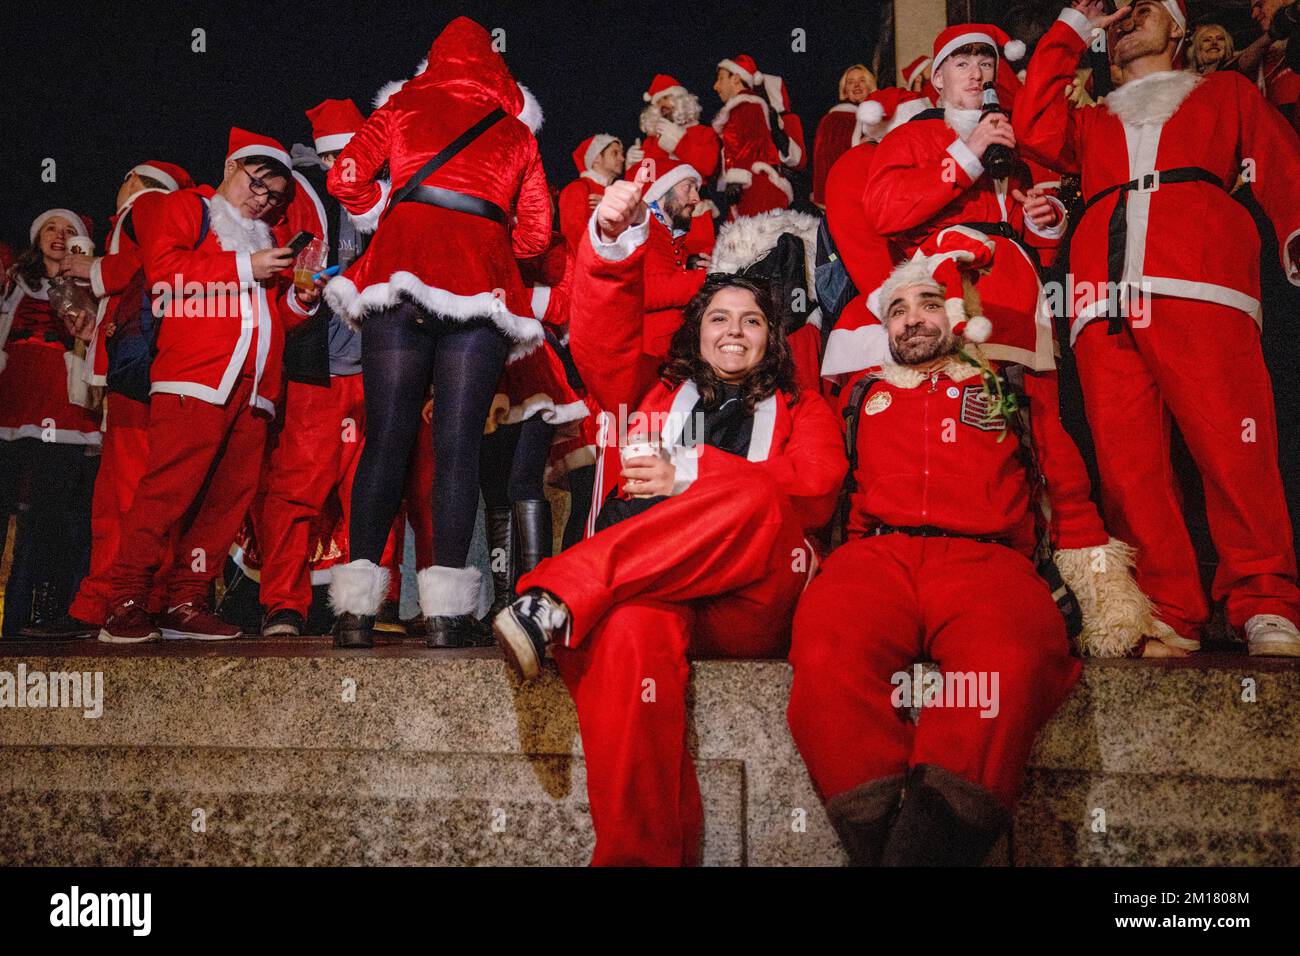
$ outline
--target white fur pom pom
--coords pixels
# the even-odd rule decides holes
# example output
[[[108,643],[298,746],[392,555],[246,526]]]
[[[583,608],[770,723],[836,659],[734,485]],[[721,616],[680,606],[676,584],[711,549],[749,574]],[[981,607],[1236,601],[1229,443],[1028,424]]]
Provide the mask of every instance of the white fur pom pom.
[[[965,325],[964,336],[966,340],[977,344],[987,341],[991,334],[992,328],[991,322],[985,316],[976,316],[969,319]]]
[[[877,125],[884,119],[884,108],[879,102],[872,100],[866,100],[857,107],[857,118],[859,123],[871,126]]]
[[[1027,48],[1025,43],[1018,39],[1013,39],[1004,46],[1003,51],[1006,57],[1010,61],[1019,61],[1025,56]]]

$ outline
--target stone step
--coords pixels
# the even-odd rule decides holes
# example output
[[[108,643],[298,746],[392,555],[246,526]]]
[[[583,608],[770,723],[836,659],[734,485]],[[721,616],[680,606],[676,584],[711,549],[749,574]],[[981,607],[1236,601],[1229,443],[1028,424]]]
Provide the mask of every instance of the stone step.
[[[368,652],[338,652],[324,640],[118,647],[98,644],[44,645],[0,642],[0,671],[100,671],[104,680],[103,715],[89,720],[75,710],[0,709],[0,863],[398,863],[581,864],[592,846],[580,742],[571,701],[554,671],[522,690],[513,683],[495,651],[430,651],[415,643],[397,643]],[[1088,662],[1078,689],[1039,738],[1009,852],[1017,864],[1072,864],[1300,862],[1300,824],[1293,812],[1300,764],[1300,664],[1226,655],[1171,662]],[[791,670],[783,661],[705,661],[692,666],[692,750],[697,754],[706,809],[705,862],[720,865],[836,864],[843,858],[785,725]],[[195,810],[203,810],[206,832],[192,831]],[[1095,833],[1100,809],[1107,829]]]

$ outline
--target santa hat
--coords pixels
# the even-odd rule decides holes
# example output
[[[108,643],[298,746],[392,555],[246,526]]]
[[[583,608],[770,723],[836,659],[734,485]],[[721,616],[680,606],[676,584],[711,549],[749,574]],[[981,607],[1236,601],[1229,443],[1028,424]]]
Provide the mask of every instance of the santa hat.
[[[227,161],[232,161],[251,156],[265,156],[276,159],[287,167],[291,167],[291,160],[288,151],[274,139],[233,126],[230,133]]]
[[[71,224],[78,235],[88,238],[91,236],[92,221],[89,217],[83,216],[65,208],[54,208],[45,211],[36,217],[31,226],[29,235],[32,245],[36,243],[38,234],[46,223],[55,218],[63,218]]]
[[[128,171],[124,179],[133,174],[147,177],[160,183],[169,191],[174,191],[193,188],[195,184],[187,171],[178,165],[161,161],[152,160],[139,164]]]
[[[647,204],[655,202],[661,198],[678,183],[686,179],[694,179],[698,185],[702,185],[703,179],[699,172],[691,164],[671,159],[657,160],[647,159],[628,168],[624,177],[630,181],[635,180],[637,173],[643,168],[649,168],[653,178],[647,183],[642,198]]]
[[[981,314],[969,314],[961,273],[986,269],[991,265],[994,247],[993,241],[977,232],[956,227],[944,230],[918,250],[914,257],[898,266],[884,282],[879,291],[879,314],[887,315],[890,304],[904,289],[921,285],[943,294],[951,333],[974,343],[986,342],[992,330],[990,321]]]
[[[932,61],[932,72],[937,72],[943,61],[957,49],[970,44],[984,44],[992,47],[999,58],[1004,55],[1008,60],[1015,61],[1022,59],[1026,52],[1026,45],[1018,40],[1013,40],[1003,29],[991,24],[962,24],[949,27],[940,33],[935,40]]]
[[[793,110],[792,101],[785,80],[779,76],[763,73],[761,82],[767,99],[779,115]]]
[[[643,101],[654,105],[661,97],[673,95],[683,95],[688,92],[679,81],[670,75],[662,74],[656,74],[648,90],[643,95]]]
[[[356,105],[351,99],[328,99],[306,111],[306,115],[311,123],[316,153],[340,152],[365,123],[365,119]]]
[[[727,58],[720,61],[717,67],[725,69],[737,75],[751,88],[757,85],[763,81],[763,74],[759,71],[753,58],[746,54],[740,54],[732,58]]]
[[[571,153],[579,174],[591,170],[595,161],[606,148],[613,143],[618,141],[618,137],[605,133],[592,135],[584,141]]]
[[[1164,6],[1179,27],[1186,33],[1188,25],[1188,13],[1186,0],[1160,0],[1162,6]]]
[[[932,61],[931,57],[923,55],[917,58],[900,71],[904,86],[910,87],[917,76],[919,76]]]
[[[873,93],[856,108],[858,124],[853,134],[853,146],[863,142],[877,142],[889,132],[931,106],[930,101],[920,94],[904,88],[890,87]]]

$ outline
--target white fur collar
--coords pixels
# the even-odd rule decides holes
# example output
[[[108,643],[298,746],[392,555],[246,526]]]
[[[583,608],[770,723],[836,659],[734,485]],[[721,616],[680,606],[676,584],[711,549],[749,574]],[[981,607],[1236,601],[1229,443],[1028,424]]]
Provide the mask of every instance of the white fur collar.
[[[1202,77],[1190,71],[1166,71],[1149,75],[1140,79],[1129,81],[1109,94],[1104,101],[1106,108],[1125,124],[1131,126],[1162,125],[1170,119],[1196,86],[1202,82]]]
[[[230,252],[253,252],[274,246],[270,228],[264,221],[246,218],[232,205],[218,194],[214,194],[210,200],[210,224],[212,232],[216,235],[223,250]]]
[[[591,169],[583,171],[580,175],[581,178],[586,178],[603,186],[607,187],[613,183],[615,177]]]
[[[915,367],[897,364],[892,360],[882,365],[877,377],[899,388],[911,389],[919,386],[930,378],[932,373],[927,373]],[[937,370],[955,383],[980,375],[980,369],[963,361],[955,355]],[[965,349],[973,358],[982,359],[984,354],[974,344],[966,344]]]
[[[765,122],[770,126],[770,119],[767,108],[767,101],[751,93],[741,93],[733,97],[724,104],[712,120],[712,128],[720,134],[728,121],[729,115],[732,109],[744,103],[754,103],[761,106]]]
[[[945,108],[945,122],[964,139],[972,133],[980,121],[983,115],[982,110],[977,109],[973,110]]]

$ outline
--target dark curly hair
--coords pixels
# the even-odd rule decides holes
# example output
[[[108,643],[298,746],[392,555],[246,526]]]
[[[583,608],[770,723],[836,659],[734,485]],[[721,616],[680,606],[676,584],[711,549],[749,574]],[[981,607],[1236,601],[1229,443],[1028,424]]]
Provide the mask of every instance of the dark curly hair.
[[[700,353],[700,333],[703,317],[716,294],[723,289],[734,288],[750,291],[768,323],[768,338],[764,356],[741,384],[741,396],[750,414],[759,403],[778,391],[786,392],[793,399],[797,392],[792,354],[784,328],[774,302],[770,285],[765,281],[743,276],[717,273],[709,275],[704,284],[685,307],[682,324],[672,336],[667,359],[659,369],[659,375],[668,384],[674,387],[689,379],[697,385],[704,407],[712,407],[719,401],[722,381]]]

